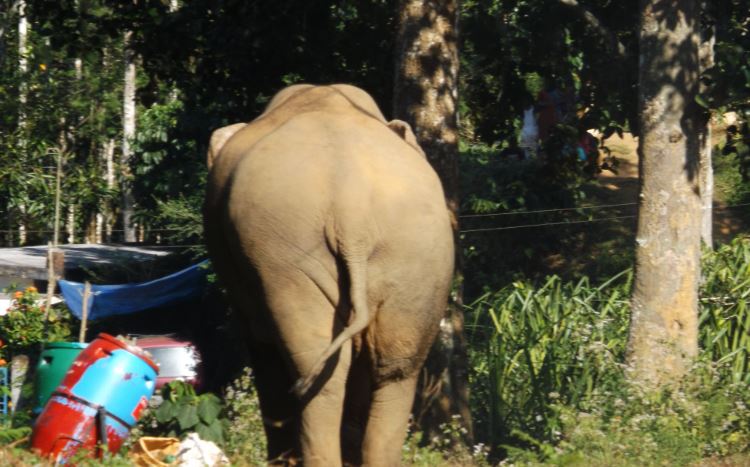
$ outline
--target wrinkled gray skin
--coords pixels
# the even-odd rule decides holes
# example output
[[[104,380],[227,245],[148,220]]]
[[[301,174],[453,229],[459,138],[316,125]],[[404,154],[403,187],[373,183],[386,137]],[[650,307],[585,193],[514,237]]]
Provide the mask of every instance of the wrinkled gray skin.
[[[308,466],[335,466],[343,464],[398,465],[419,371],[439,327],[452,277],[454,252],[450,220],[440,182],[421,151],[408,124],[398,121],[387,122],[370,96],[360,89],[345,85],[320,86],[296,85],[280,91],[257,120],[216,130],[211,139],[208,162],[211,168],[204,210],[205,230],[210,256],[221,281],[227,286],[233,306],[246,318],[253,363],[269,447],[269,460],[281,463],[302,460]]]

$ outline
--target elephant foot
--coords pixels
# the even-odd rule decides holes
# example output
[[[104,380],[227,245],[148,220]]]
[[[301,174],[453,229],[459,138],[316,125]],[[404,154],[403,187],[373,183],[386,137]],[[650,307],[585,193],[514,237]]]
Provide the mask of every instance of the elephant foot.
[[[288,451],[277,457],[268,461],[268,466],[281,467],[291,467],[303,464],[302,463],[300,457],[292,451]]]

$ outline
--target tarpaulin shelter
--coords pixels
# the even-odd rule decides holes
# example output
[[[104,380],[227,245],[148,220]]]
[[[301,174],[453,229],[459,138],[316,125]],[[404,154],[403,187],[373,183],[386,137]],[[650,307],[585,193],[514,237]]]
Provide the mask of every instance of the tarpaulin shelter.
[[[206,284],[206,277],[209,272],[207,260],[161,278],[145,282],[115,285],[92,285],[88,303],[88,320],[95,320],[118,315],[122,315],[196,299],[202,297]],[[66,303],[72,314],[82,320],[83,297],[85,284],[76,282],[61,280],[59,285]]]

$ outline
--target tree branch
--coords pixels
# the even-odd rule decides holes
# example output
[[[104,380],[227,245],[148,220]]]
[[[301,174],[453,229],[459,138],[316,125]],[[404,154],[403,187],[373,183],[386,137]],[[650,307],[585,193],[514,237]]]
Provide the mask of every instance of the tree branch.
[[[608,47],[612,53],[614,53],[621,59],[627,58],[628,54],[625,46],[619,40],[616,35],[605,26],[601,22],[596,16],[583,6],[579,4],[577,0],[557,0],[563,5],[573,9],[601,36],[608,40]]]

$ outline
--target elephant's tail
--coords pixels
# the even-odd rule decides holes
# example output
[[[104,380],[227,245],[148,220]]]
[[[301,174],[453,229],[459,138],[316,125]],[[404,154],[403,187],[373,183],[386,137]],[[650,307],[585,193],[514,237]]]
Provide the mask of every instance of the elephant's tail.
[[[329,358],[341,348],[343,344],[361,332],[369,325],[371,318],[367,302],[367,264],[366,257],[354,259],[344,254],[350,281],[350,295],[352,306],[353,319],[330,344],[317,360],[312,369],[307,375],[298,379],[294,386],[293,390],[299,397],[303,397],[308,391],[320,374]]]

